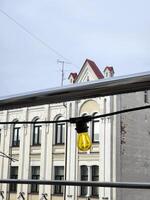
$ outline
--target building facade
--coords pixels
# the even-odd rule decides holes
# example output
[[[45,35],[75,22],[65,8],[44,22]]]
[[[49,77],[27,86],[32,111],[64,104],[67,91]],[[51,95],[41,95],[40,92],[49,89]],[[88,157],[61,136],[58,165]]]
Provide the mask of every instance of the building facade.
[[[149,157],[150,153],[149,147],[150,135],[150,127],[149,122],[150,112],[146,110],[139,114],[132,113],[130,114],[118,115],[105,118],[95,119],[88,123],[90,136],[92,141],[92,148],[86,152],[82,152],[78,150],[76,145],[77,135],[74,124],[58,122],[59,120],[74,117],[89,115],[96,115],[106,113],[137,106],[149,103],[149,95],[148,91],[126,94],[115,96],[102,97],[56,104],[51,104],[0,111],[0,121],[45,121],[43,120],[58,121],[54,124],[49,124],[5,125],[0,125],[0,151],[18,160],[14,162],[1,156],[0,159],[0,179],[6,179],[10,178],[19,179],[61,180],[78,181],[143,181],[150,181],[150,161]],[[148,199],[148,193],[146,190],[143,197],[141,192],[120,190],[108,188],[65,186],[47,186],[32,184],[33,185],[0,184],[0,190],[4,192],[3,196],[5,200],[13,200],[18,198],[21,191],[26,199],[31,200],[42,199],[42,194],[46,194],[46,198],[50,200],[64,199],[68,200],[101,199],[115,200],[138,199]],[[114,73],[113,67],[107,66],[102,73],[93,61],[87,59],[84,63],[79,73],[71,73],[69,77],[70,84],[74,84],[99,79],[112,77]]]

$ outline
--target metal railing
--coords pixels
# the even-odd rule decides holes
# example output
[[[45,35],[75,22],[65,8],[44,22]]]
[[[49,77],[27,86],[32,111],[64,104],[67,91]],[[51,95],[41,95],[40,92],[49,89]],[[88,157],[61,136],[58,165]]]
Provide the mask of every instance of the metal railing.
[[[31,179],[26,180],[12,179],[0,179],[0,183],[7,184],[30,184],[47,185],[54,185],[71,186],[84,186],[101,187],[119,188],[142,189],[150,189],[150,183],[138,182],[107,182],[89,181],[66,181],[48,180],[35,180]]]
[[[63,102],[76,100],[90,98],[106,96],[119,94],[128,93],[150,89],[150,72],[143,72],[145,73],[140,73],[132,75],[124,76],[120,77],[108,78],[98,80],[79,84],[73,84],[71,85],[58,88],[54,88],[46,90],[19,95],[11,96],[0,98],[0,110],[17,108],[22,107],[32,106],[44,104],[58,103]]]

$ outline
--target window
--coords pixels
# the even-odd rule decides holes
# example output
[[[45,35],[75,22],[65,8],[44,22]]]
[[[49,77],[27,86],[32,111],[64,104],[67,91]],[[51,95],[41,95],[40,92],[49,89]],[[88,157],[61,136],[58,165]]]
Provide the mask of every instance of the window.
[[[97,119],[93,119],[92,122],[92,142],[94,143],[98,143],[99,141],[99,120]],[[94,115],[92,116],[94,116],[98,113],[94,113]]]
[[[64,180],[64,167],[62,166],[55,166],[55,180]],[[64,187],[60,185],[55,185],[54,190],[54,194],[57,194],[62,195],[63,193]]]
[[[15,124],[13,127],[13,132],[12,143],[12,147],[19,147],[20,143],[20,127],[17,127]]]
[[[14,166],[16,167],[12,167],[11,165],[10,172],[10,179],[17,179],[18,177],[18,167]],[[10,185],[10,192],[17,192],[17,184],[13,183],[11,184]]]
[[[80,177],[81,181],[88,181],[88,170],[87,166],[81,166],[80,170],[81,168],[80,173],[81,171],[81,179]],[[87,186],[81,186],[81,196],[86,196],[87,194]]]
[[[32,169],[31,174],[32,172],[31,178],[34,179],[39,179],[40,177],[40,167],[38,166],[32,166]],[[35,184],[32,184],[31,187],[31,192],[34,193],[38,193],[39,191],[39,185]]]
[[[99,181],[99,167],[97,166],[92,166],[92,181]],[[98,196],[99,192],[99,188],[97,187],[92,187],[92,196]]]
[[[144,103],[148,103],[148,90],[145,90],[144,93]]]
[[[87,121],[88,133],[90,133],[91,125],[91,124],[92,123],[88,122]],[[89,115],[88,113],[85,113],[80,116],[85,117]]]
[[[33,126],[33,137],[32,144],[35,145],[41,145],[41,130],[42,126],[40,125],[35,123]],[[35,121],[36,122],[38,119],[35,120]]]
[[[64,144],[65,138],[65,123],[59,122],[57,122],[56,125],[55,134],[56,132],[55,139],[55,144]],[[56,120],[60,120],[63,118],[59,118]]]

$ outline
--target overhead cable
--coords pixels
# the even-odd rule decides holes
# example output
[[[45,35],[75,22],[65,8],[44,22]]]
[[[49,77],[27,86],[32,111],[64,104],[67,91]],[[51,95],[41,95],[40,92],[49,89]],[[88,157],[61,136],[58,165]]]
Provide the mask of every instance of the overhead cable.
[[[71,64],[77,67],[76,65],[72,63],[69,59],[64,56],[55,49],[53,48],[42,39],[30,31],[23,25],[20,23],[15,19],[11,16],[1,9],[0,8],[0,12],[8,18],[23,30],[33,38],[37,41],[39,42],[48,49],[55,54],[60,57],[67,61],[71,62]]]
[[[127,113],[131,112],[136,111],[147,109],[149,109],[150,107],[150,105],[145,105],[147,106],[143,106],[131,108],[118,111],[108,113],[94,116],[89,115],[87,116],[81,117],[77,117],[68,119],[60,120],[48,121],[50,120],[40,121],[12,121],[10,122],[6,121],[8,122],[1,121],[0,124],[52,124],[59,123],[63,122],[76,123],[76,121],[81,120],[81,119],[85,121],[90,121],[94,119],[101,118],[103,118],[111,116],[120,114]]]

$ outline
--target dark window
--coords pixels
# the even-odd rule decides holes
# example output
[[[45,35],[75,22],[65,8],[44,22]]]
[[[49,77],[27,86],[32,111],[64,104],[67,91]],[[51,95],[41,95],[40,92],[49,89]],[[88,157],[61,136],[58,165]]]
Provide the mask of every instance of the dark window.
[[[99,141],[99,120],[97,119],[93,119],[92,122],[92,142],[94,143],[98,143]],[[94,116],[98,113],[96,113],[92,116]]]
[[[62,166],[56,166],[55,169],[55,180],[64,180],[64,167]],[[64,187],[60,185],[55,185],[54,188],[54,194],[57,194],[62,195],[63,193]]]
[[[99,181],[99,167],[97,166],[92,166],[92,181]],[[99,192],[99,188],[97,187],[92,187],[92,196],[98,196]]]
[[[88,132],[89,134],[90,132],[91,126],[90,122],[87,122]],[[84,117],[89,116],[87,115],[89,114],[85,113],[81,115],[83,116],[81,117]]]
[[[56,133],[55,131],[56,135],[55,140],[55,144],[64,144],[65,138],[65,123],[59,122],[57,122],[56,125],[56,131],[55,129]]]
[[[41,145],[41,130],[42,126],[38,124],[35,123],[33,126],[33,139],[32,144],[35,145]]]
[[[88,181],[88,170],[87,166],[81,166],[81,179],[80,177],[81,181]],[[87,194],[87,186],[81,186],[81,196],[86,196]]]
[[[14,166],[16,167],[12,167],[11,165],[10,172],[10,179],[18,179],[18,167]],[[10,185],[10,192],[17,192],[17,184],[13,183],[11,184]]]
[[[31,178],[34,179],[39,179],[40,177],[40,167],[38,166],[32,166],[32,170],[31,174],[32,172]],[[34,193],[38,193],[39,191],[39,185],[35,184],[32,184],[31,187],[31,192]]]
[[[20,127],[16,127],[16,125],[13,126],[13,131],[12,144],[13,147],[19,147],[20,143]]]
[[[148,90],[145,90],[144,93],[144,103],[148,103]]]

